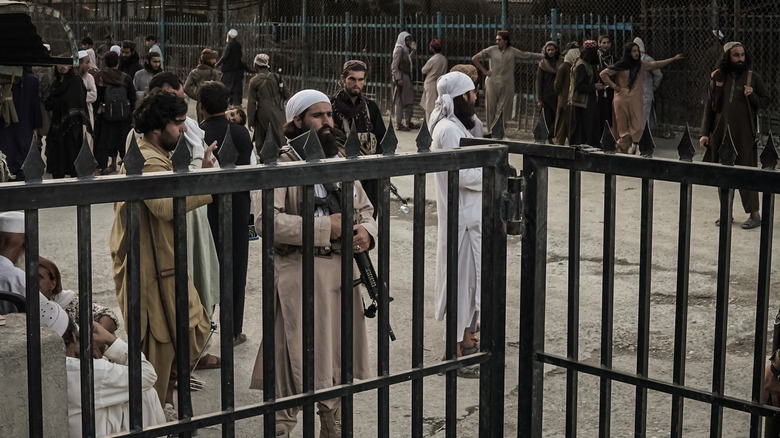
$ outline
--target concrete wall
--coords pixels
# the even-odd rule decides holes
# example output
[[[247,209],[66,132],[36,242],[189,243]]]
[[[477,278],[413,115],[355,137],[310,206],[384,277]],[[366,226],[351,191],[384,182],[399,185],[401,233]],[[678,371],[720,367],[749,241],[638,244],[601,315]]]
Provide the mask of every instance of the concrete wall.
[[[27,376],[26,329],[26,316],[22,314],[7,314],[5,326],[0,326],[0,437],[23,437],[29,435],[27,394],[28,394]],[[44,437],[58,437],[67,436],[68,421],[67,412],[67,390],[65,364],[64,344],[61,337],[45,326],[41,331],[41,345],[43,404]]]

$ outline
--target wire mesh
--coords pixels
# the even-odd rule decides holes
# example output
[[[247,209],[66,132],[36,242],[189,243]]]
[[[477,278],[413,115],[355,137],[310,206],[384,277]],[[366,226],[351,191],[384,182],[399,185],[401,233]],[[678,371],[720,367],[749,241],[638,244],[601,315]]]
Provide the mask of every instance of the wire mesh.
[[[772,94],[771,105],[761,113],[763,129],[777,131],[779,107],[775,102],[780,82],[780,3],[771,1],[675,0],[587,0],[583,1],[475,0],[382,0],[230,1],[207,2],[179,0],[166,2],[136,1],[111,2],[101,0],[74,3],[62,2],[62,14],[72,22],[77,38],[90,35],[97,43],[109,31],[117,40],[132,39],[142,48],[145,34],[160,34],[159,41],[165,56],[165,67],[183,77],[196,65],[199,52],[206,47],[222,50],[227,29],[237,28],[244,52],[244,61],[250,63],[255,53],[268,53],[274,70],[280,68],[291,91],[306,87],[333,93],[337,88],[341,64],[348,58],[363,59],[369,66],[367,94],[373,96],[384,110],[391,108],[391,54],[397,35],[403,30],[410,31],[420,48],[413,64],[412,76],[419,102],[424,76],[419,71],[428,58],[427,43],[434,37],[441,39],[450,65],[469,63],[472,56],[492,44],[497,30],[508,29],[515,45],[522,50],[537,52],[551,38],[563,44],[608,34],[614,38],[613,52],[619,58],[622,45],[638,36],[644,40],[647,54],[661,60],[682,52],[686,58],[665,68],[663,81],[656,92],[655,110],[659,126],[699,126],[709,75],[719,59],[723,42],[739,39],[753,56],[754,70],[762,76]],[[532,131],[537,119],[534,91],[536,61],[523,61],[516,68],[516,94],[510,128]],[[416,105],[415,116],[420,117],[423,111]]]

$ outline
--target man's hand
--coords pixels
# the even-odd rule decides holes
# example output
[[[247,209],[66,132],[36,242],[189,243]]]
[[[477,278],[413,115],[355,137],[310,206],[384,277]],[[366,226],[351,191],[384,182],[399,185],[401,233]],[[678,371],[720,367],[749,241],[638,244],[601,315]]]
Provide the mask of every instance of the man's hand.
[[[202,168],[212,168],[216,162],[216,158],[213,156],[213,152],[217,149],[217,141],[215,140],[205,151],[203,160],[202,161]]]
[[[595,85],[594,83],[594,87],[597,91],[601,91],[604,90],[605,87],[604,84],[600,83],[596,83]]]
[[[331,227],[330,240],[333,241],[340,239],[341,235],[341,213],[337,213],[329,215],[331,222]]]
[[[355,233],[353,240],[353,253],[361,253],[366,251],[370,248],[371,244],[371,237],[366,230],[362,225],[354,225],[353,229]]]
[[[102,326],[96,322],[93,322],[93,358],[101,358],[106,348],[113,344],[117,337],[111,333]]]
[[[762,403],[771,405],[776,407],[780,406],[780,381],[775,376],[771,369],[771,365],[768,363],[765,369],[763,397],[761,401]]]
[[[400,79],[396,81],[398,87],[403,87],[403,79]]]
[[[492,72],[492,70],[485,70],[487,71],[483,71],[484,76],[488,77],[491,76]]]
[[[753,92],[753,88],[749,86],[746,85],[744,88],[744,95],[747,96],[751,95]]]
[[[542,109],[543,107],[543,103],[542,101],[538,101],[537,104],[538,109]]]
[[[699,140],[699,143],[700,147],[705,148],[708,146],[709,142],[709,137],[707,136],[701,136]]]

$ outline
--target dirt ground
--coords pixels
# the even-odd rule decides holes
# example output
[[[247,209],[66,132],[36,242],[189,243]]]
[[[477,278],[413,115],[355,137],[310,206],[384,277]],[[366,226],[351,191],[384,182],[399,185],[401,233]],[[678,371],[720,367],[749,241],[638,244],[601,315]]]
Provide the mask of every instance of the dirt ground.
[[[693,193],[690,293],[686,383],[706,391],[711,388],[718,230],[714,223],[719,211],[715,188],[695,187]],[[650,357],[650,377],[671,382],[672,368],[679,189],[675,183],[655,182]],[[745,218],[737,195],[735,202],[729,312],[726,395],[749,400],[755,311],[759,230],[744,231],[738,226]],[[641,180],[618,177],[614,320],[614,368],[633,373],[636,366],[637,307]],[[592,364],[599,363],[600,343],[603,207],[603,175],[584,174],[582,180],[580,359]],[[549,218],[545,350],[566,356],[566,301],[568,258],[568,171],[551,170],[549,180]],[[399,201],[392,200],[391,235],[391,322],[398,339],[391,344],[390,372],[406,370],[411,362],[411,283],[412,213],[402,214]],[[260,241],[251,241],[244,328],[249,340],[235,349],[235,400],[238,407],[262,401],[262,393],[247,388],[261,339],[261,294]],[[505,435],[516,435],[518,393],[529,389],[518,387],[518,354],[521,244],[519,236],[510,236],[508,243]],[[75,207],[40,211],[41,254],[58,262],[66,289],[77,289],[76,223]],[[436,217],[432,175],[428,175],[426,221],[426,288],[430,290],[425,303],[425,363],[433,364],[442,357],[444,323],[433,318]],[[113,288],[108,240],[113,216],[112,204],[92,208],[93,281],[94,301],[118,309]],[[544,410],[544,436],[560,436],[564,434],[565,402],[565,370],[548,366],[545,371]],[[424,429],[426,436],[443,437],[445,413],[444,376],[425,378]],[[478,380],[458,380],[458,436],[477,436],[479,409]],[[580,374],[579,407],[579,436],[595,436],[598,429],[598,379]],[[613,382],[612,397],[612,436],[633,435],[634,388]],[[391,387],[391,437],[410,435],[411,409],[411,383]],[[671,396],[649,392],[647,436],[669,436]],[[195,415],[219,410],[219,370],[196,371],[196,375],[207,382],[205,389],[192,394]],[[355,396],[355,437],[376,436],[376,392]],[[687,400],[685,407],[685,435],[702,436],[709,432],[709,406]],[[749,415],[726,410],[724,414],[724,436],[744,436],[749,427]],[[235,434],[240,437],[260,436],[261,418],[238,421]],[[675,159],[676,140],[659,140],[657,157]],[[400,133],[398,153],[414,152],[414,133]],[[412,177],[392,178],[402,196],[413,194]],[[199,432],[200,437],[222,436],[217,426]],[[778,287],[779,263],[772,263],[772,286]],[[219,355],[219,336],[214,336],[207,351]],[[369,340],[376,339],[375,320],[368,320]],[[770,320],[780,304],[777,296],[771,297]],[[521,168],[521,157],[511,157],[516,168]],[[780,243],[774,239],[774,252],[780,251]],[[301,436],[300,425],[292,435]],[[372,344],[372,362],[377,358]]]

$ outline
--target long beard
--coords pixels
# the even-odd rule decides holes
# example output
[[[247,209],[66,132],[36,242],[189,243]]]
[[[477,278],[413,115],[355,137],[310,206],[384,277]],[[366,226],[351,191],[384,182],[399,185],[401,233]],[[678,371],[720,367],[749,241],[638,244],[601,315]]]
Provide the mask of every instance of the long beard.
[[[17,258],[14,262],[14,266],[22,270],[25,270],[26,266],[26,257],[24,252],[22,252]]]
[[[320,142],[324,152],[325,156],[329,158],[335,156],[338,152],[338,146],[334,137],[331,132],[325,133],[324,131],[327,127],[323,127],[317,132],[318,138]],[[332,132],[332,128],[328,127]]]
[[[746,69],[746,67],[744,63],[730,63],[729,65],[729,69],[734,72],[738,74],[739,74],[743,73]]]

